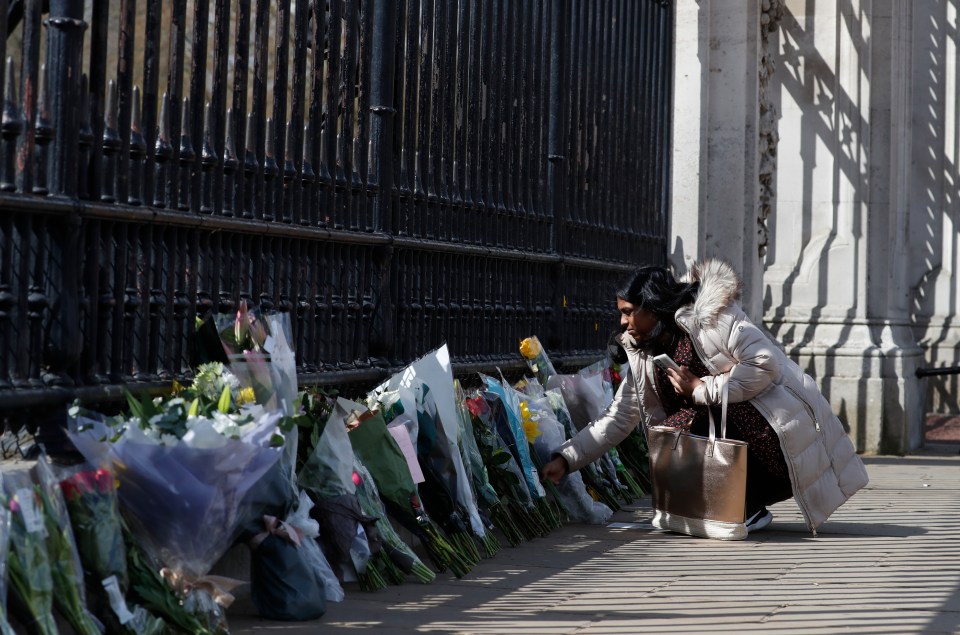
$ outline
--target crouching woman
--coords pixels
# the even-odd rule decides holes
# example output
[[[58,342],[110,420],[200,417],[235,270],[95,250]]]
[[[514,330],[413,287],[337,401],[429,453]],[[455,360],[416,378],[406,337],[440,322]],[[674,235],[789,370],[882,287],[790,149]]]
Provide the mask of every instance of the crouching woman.
[[[811,378],[747,318],[739,303],[741,283],[729,264],[710,259],[694,266],[684,280],[678,282],[669,270],[661,267],[642,267],[616,295],[622,330],[619,340],[628,356],[629,372],[607,412],[557,449],[554,458],[545,465],[541,475],[556,482],[569,472],[589,464],[626,437],[638,424],[671,426],[706,437],[711,407],[717,420],[725,387],[728,393],[727,437],[747,442],[746,529],[752,532],[766,527],[773,519],[766,506],[793,497],[813,533],[833,512],[868,482],[866,471],[842,425]],[[680,370],[660,368],[652,359],[663,353],[674,359]],[[675,528],[655,520],[662,528]]]

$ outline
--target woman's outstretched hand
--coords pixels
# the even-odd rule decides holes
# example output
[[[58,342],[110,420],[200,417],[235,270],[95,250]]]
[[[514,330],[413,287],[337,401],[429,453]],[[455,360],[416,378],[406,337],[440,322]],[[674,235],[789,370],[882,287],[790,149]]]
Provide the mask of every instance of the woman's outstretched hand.
[[[668,369],[667,372],[670,380],[677,394],[688,398],[692,398],[693,393],[696,388],[703,383],[702,380],[691,372],[687,366],[681,366],[679,371]]]
[[[545,464],[541,472],[541,476],[544,480],[548,479],[558,486],[562,477],[566,476],[569,470],[566,459],[561,456],[557,456]]]

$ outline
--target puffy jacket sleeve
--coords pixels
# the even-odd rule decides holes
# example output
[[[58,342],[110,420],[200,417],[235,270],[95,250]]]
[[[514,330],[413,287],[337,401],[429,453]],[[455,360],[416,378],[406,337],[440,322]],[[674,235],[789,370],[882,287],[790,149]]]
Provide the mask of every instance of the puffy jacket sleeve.
[[[602,416],[588,425],[554,451],[565,458],[571,472],[575,471],[599,458],[602,454],[622,441],[640,423],[641,413],[632,376],[628,372],[621,384],[611,404]]]
[[[702,377],[703,384],[694,391],[693,398],[696,403],[702,405],[717,405],[721,403],[724,382],[729,382],[729,403],[735,403],[749,400],[764,392],[780,376],[779,357],[774,343],[740,311],[728,320],[722,320],[718,327],[704,334],[707,340],[717,344],[722,356],[727,358],[732,364],[728,370],[717,375]],[[721,348],[720,343],[725,341]]]

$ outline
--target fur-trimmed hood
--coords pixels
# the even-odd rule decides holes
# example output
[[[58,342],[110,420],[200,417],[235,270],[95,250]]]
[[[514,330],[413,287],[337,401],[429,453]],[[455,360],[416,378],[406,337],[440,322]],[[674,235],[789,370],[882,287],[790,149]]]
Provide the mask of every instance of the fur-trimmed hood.
[[[725,309],[740,300],[742,285],[741,281],[731,266],[726,262],[715,259],[708,259],[692,265],[688,273],[681,278],[683,283],[698,282],[699,288],[692,310],[692,317],[701,328],[709,328],[716,324],[719,314]]]

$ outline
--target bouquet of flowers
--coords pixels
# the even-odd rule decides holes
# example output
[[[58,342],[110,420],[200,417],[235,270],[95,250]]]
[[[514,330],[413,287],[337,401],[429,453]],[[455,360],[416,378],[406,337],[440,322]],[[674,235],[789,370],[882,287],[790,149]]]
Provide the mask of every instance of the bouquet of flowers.
[[[239,412],[230,412],[229,395],[226,391],[216,410],[201,414],[199,399],[188,402],[181,397],[134,400],[129,397],[132,415],[98,419],[82,416],[78,409],[71,409],[68,435],[75,446],[91,463],[112,465],[124,485],[118,490],[121,506],[139,543],[152,563],[162,568],[162,575],[180,596],[188,610],[201,618],[210,632],[226,631],[223,609],[232,602],[232,596],[218,582],[205,577],[211,567],[234,541],[246,509],[241,505],[246,493],[278,459],[284,438],[278,431],[279,412],[266,412],[258,406],[246,406]]]
[[[536,422],[538,434],[532,441],[534,453],[542,464],[550,460],[553,450],[561,445],[565,438],[564,429],[555,414],[549,397],[538,384],[528,387],[528,399],[525,403],[526,409],[532,413],[530,419]],[[606,524],[613,512],[609,507],[593,499],[587,491],[580,472],[573,472],[563,479],[556,492],[566,511],[573,520],[594,524]],[[554,399],[563,399],[558,391],[549,391],[554,393]]]
[[[418,386],[417,411],[418,433],[416,448],[419,464],[426,480],[417,487],[421,497],[462,557],[473,566],[479,563],[480,557],[465,521],[466,514],[457,501],[456,494],[458,487],[457,473],[453,467],[453,455],[443,427],[438,421],[439,415],[429,387],[422,383]]]
[[[488,473],[490,483],[499,496],[501,507],[499,512],[495,511],[490,516],[513,545],[548,534],[549,528],[537,510],[524,480],[523,472],[514,455],[497,432],[497,428],[506,426],[506,413],[499,397],[493,393],[478,392],[475,396],[468,398],[465,403],[470,413],[476,444]]]
[[[377,590],[387,585],[376,566],[367,566],[374,553],[379,551],[379,542],[375,527],[375,518],[363,514],[357,497],[353,474],[354,457],[345,422],[335,410],[325,422],[318,422],[319,436],[307,461],[300,472],[298,480],[300,487],[307,491],[315,502],[314,515],[320,523],[321,535],[331,560],[345,580],[357,579],[364,590]]]
[[[319,524],[308,516],[313,505],[306,492],[301,492],[297,510],[282,520],[272,516],[263,516],[264,530],[249,541],[253,552],[251,563],[251,597],[262,618],[278,620],[304,620],[317,619],[326,612],[326,598],[330,588],[342,598],[342,591],[316,540],[319,535]]]
[[[520,343],[520,352],[522,356],[526,361],[528,366],[542,384],[546,384],[549,378],[557,374],[555,369],[539,340],[537,336],[533,335],[524,339]]]
[[[457,577],[462,577],[473,568],[446,539],[439,528],[424,509],[406,457],[389,431],[380,412],[367,410],[363,405],[340,398],[337,402],[336,411],[342,419],[352,421],[349,436],[354,452],[372,476],[388,513],[421,541],[435,565],[442,571],[449,568]]]
[[[151,614],[142,606],[129,606],[125,598],[130,587],[130,578],[127,566],[127,553],[116,495],[116,482],[111,471],[85,466],[65,477],[59,483],[75,538],[82,567],[88,583],[87,588],[96,614],[104,618],[109,632],[142,635],[162,635],[168,628],[162,619]]]
[[[459,449],[459,434],[460,424],[451,363],[448,348],[445,344],[411,364],[375,391],[403,388],[412,389],[416,397],[416,410],[418,421],[422,417],[433,420],[437,442],[430,449],[432,466],[445,482],[452,504],[464,518],[469,524],[467,528],[481,545],[485,554],[489,556],[499,551],[499,544],[493,536],[488,534],[485,524],[481,518],[474,493]],[[475,547],[464,538],[461,545],[466,557],[479,559]],[[435,515],[444,516],[444,510],[434,510]],[[418,438],[413,440],[419,449],[420,442]],[[433,400],[433,406],[429,405],[430,395]],[[457,524],[457,519],[452,519],[453,526]]]
[[[497,396],[502,404],[502,410],[506,415],[496,419],[497,431],[523,470],[523,475],[533,501],[541,518],[545,521],[548,530],[561,527],[563,519],[563,512],[550,502],[541,483],[535,461],[530,452],[529,441],[525,425],[532,435],[538,434],[535,422],[524,421],[524,412],[521,406],[523,395],[511,387],[486,376],[482,376],[489,392]]]
[[[55,606],[67,620],[78,635],[99,635],[103,628],[87,610],[83,572],[67,510],[58,483],[45,459],[41,457],[35,467],[37,487],[41,503],[41,511],[45,525],[46,543],[52,576]]]
[[[8,620],[7,609],[7,564],[9,553],[11,530],[11,513],[6,503],[6,499],[0,487],[0,635],[15,635],[13,630]]]
[[[384,568],[390,577],[390,581],[396,584],[402,583],[404,574],[412,574],[420,583],[429,583],[435,579],[435,573],[424,565],[417,555],[404,543],[394,529],[388,518],[373,477],[360,460],[355,457],[353,477],[357,487],[357,496],[364,514],[376,518],[376,527],[383,543],[383,552],[389,559],[393,566]]]
[[[619,510],[621,506],[618,497],[618,491],[612,488],[602,472],[598,463],[594,462],[585,466],[578,471],[587,490],[593,499],[601,502],[613,511]],[[549,403],[558,421],[563,428],[568,439],[576,433],[566,401],[565,395],[558,389],[552,389],[545,392]]]
[[[467,405],[467,397],[459,382],[455,380],[455,389],[459,427],[458,441],[464,466],[471,483],[474,495],[478,502],[478,510],[485,525],[489,530],[499,525],[513,547],[522,542],[523,537],[505,506],[501,505],[500,497],[490,482],[489,474],[477,442],[469,409]],[[487,535],[493,538],[493,534],[488,530]],[[488,549],[487,556],[493,555]]]
[[[8,568],[12,591],[12,607],[26,627],[38,635],[57,635],[58,631],[52,612],[54,583],[46,543],[46,529],[39,489],[33,482],[26,469],[3,473],[3,490],[11,513],[10,536],[10,553]]]
[[[248,309],[246,302],[242,300],[236,314],[219,314],[214,318],[221,343],[231,370],[240,380],[241,384],[252,388],[256,396],[256,401],[269,410],[279,410],[288,416],[295,414],[295,404],[297,393],[296,365],[292,342],[292,331],[289,314],[276,312],[263,313],[256,307]]]

